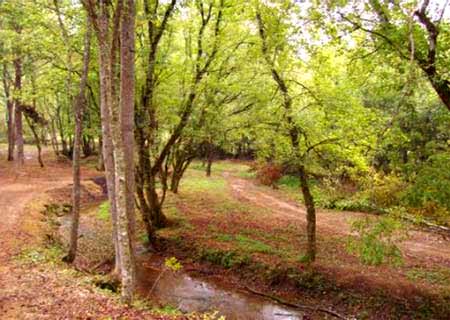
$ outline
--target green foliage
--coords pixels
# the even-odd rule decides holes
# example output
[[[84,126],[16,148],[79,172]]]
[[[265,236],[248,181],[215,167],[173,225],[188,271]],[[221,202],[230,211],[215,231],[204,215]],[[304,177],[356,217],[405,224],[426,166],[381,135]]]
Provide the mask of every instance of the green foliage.
[[[220,241],[225,242],[232,241],[234,238],[234,236],[229,234],[218,234],[216,237],[217,240]]]
[[[369,196],[369,200],[373,203],[375,207],[382,208],[388,208],[392,206],[397,205],[402,197],[404,191],[406,187],[405,183],[403,182],[401,178],[393,174],[384,176],[382,177],[376,174],[372,178],[371,184],[368,188],[367,192]]]
[[[216,235],[216,239],[223,242],[235,242],[241,250],[250,254],[253,253],[257,253],[274,254],[278,252],[275,249],[261,241],[253,239],[247,236],[240,234],[237,235],[223,234]]]
[[[241,249],[250,253],[256,252],[257,253],[273,254],[277,250],[275,250],[270,246],[260,241],[252,239],[246,236],[242,235],[237,235],[236,234],[235,239],[238,243]]]
[[[218,192],[222,192],[226,190],[227,186],[223,178],[219,178],[213,177],[206,179],[202,176],[203,177],[194,176],[182,181],[182,187],[190,191],[195,192],[213,191]]]
[[[450,270],[445,268],[441,269],[430,270],[421,268],[415,268],[407,271],[407,276],[411,281],[422,280],[432,284],[442,284],[449,283],[450,279]]]
[[[281,177],[278,182],[278,185],[287,187],[287,188],[295,190],[300,190],[300,182],[299,178],[291,175],[285,175]]]
[[[424,206],[428,203],[433,202],[444,208],[450,209],[450,153],[441,153],[430,157],[428,160],[419,171],[415,180],[415,182],[408,190],[406,198],[412,206]]]
[[[102,220],[105,221],[109,221],[110,219],[110,206],[109,201],[104,201],[98,208],[97,213],[97,217]]]
[[[400,265],[402,262],[402,257],[401,252],[395,242],[401,239],[403,228],[402,224],[396,219],[388,216],[377,219],[372,219],[366,218],[354,221],[352,225],[352,230],[357,234],[355,238],[350,238],[347,247],[350,252],[356,254],[364,264],[373,265],[379,265],[387,262],[394,265]]]
[[[61,264],[61,258],[64,253],[63,249],[60,245],[56,244],[46,246],[45,248],[29,248],[22,251],[18,256],[18,260],[23,263],[40,264],[44,263],[55,264]]]
[[[164,306],[156,308],[154,308],[151,310],[153,314],[157,315],[166,316],[178,316],[182,315],[182,312],[177,308],[173,306],[169,305],[164,305]]]
[[[173,272],[177,272],[182,269],[182,264],[175,258],[177,257],[166,258],[164,264],[166,268]]]
[[[243,255],[236,251],[225,251],[218,249],[202,249],[199,255],[202,260],[227,268],[237,267],[249,264],[251,260],[250,256],[245,254]]]

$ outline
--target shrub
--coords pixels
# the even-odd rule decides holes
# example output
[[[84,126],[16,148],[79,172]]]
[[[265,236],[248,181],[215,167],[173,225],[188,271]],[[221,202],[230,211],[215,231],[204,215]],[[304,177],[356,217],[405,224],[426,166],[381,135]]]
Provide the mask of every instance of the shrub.
[[[405,198],[410,205],[417,207],[424,206],[428,204],[433,203],[450,211],[450,153],[445,153],[439,154],[430,157],[426,163],[419,171],[415,180],[415,183],[409,188]]]
[[[256,177],[259,182],[264,185],[271,186],[275,186],[278,181],[282,176],[282,167],[273,163],[267,163],[265,164],[259,165],[257,168],[257,172]]]
[[[251,259],[248,255],[241,255],[235,251],[225,251],[217,249],[202,249],[200,253],[200,259],[227,268],[237,267],[249,264]]]
[[[375,207],[382,208],[388,208],[395,205],[399,204],[401,198],[402,198],[404,190],[406,189],[406,184],[401,178],[394,174],[382,176],[375,174],[374,178],[371,185],[368,190],[369,199]]]
[[[372,219],[367,218],[356,220],[352,225],[352,231],[357,233],[356,239],[350,239],[347,247],[350,252],[355,254],[358,256],[362,263],[369,265],[379,265],[386,262],[396,265],[402,264],[402,258],[400,249],[397,247],[396,242],[402,238],[402,224],[397,220],[391,217],[387,216],[379,219]]]

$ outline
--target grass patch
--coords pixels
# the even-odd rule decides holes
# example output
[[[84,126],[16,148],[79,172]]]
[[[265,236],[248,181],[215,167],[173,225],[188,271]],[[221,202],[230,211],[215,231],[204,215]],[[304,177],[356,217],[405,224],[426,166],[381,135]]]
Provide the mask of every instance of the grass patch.
[[[98,207],[97,214],[96,213],[97,218],[98,218],[103,221],[109,221],[110,219],[110,206],[109,201],[105,201]]]
[[[216,236],[216,240],[223,242],[229,242],[234,240],[234,236],[229,234],[219,234]]]
[[[186,191],[198,193],[199,192],[227,192],[227,186],[226,182],[223,178],[213,177],[208,178],[195,175],[190,176],[186,176],[181,182],[181,188]]]
[[[221,173],[226,172],[230,172],[238,174],[246,172],[249,172],[250,168],[250,166],[246,164],[241,162],[225,161],[216,161],[218,162],[213,162],[212,169],[212,173],[217,172]],[[190,169],[206,172],[206,166],[203,165],[201,161],[195,161],[190,165]]]
[[[251,257],[247,254],[241,254],[237,251],[233,250],[230,251],[226,250],[215,249],[209,248],[204,248],[200,250],[199,257],[201,260],[205,261],[221,266],[225,268],[240,267],[238,266],[248,265],[251,261]]]
[[[300,181],[298,177],[293,176],[289,175],[282,176],[278,183],[279,186],[283,186],[289,189],[301,190],[300,189]]]
[[[57,264],[61,264],[61,258],[63,257],[64,253],[63,247],[57,244],[53,244],[43,248],[39,247],[28,248],[24,250],[17,256],[17,260],[22,263],[27,264],[50,264],[54,265]]]
[[[442,284],[446,285],[450,284],[450,269],[427,270],[420,268],[415,268],[408,271],[407,274],[408,279],[412,281],[423,280],[431,284]]]
[[[250,238],[241,234],[240,234],[236,236],[235,235],[235,239],[242,250],[253,253],[259,253],[272,254],[276,253],[276,250],[269,245],[268,245],[263,242],[256,240]]]

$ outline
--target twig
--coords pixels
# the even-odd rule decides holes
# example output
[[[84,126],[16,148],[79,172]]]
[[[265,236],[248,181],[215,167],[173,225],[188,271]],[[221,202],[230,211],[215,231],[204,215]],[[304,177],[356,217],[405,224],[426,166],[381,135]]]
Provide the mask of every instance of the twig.
[[[278,297],[263,293],[255,290],[247,286],[244,288],[251,293],[260,296],[271,299],[272,300],[280,304],[290,307],[294,308],[321,312],[329,314],[337,318],[346,320],[349,319],[345,317],[334,311],[327,309],[319,307],[315,307],[306,305],[302,305],[289,302],[286,301]]]

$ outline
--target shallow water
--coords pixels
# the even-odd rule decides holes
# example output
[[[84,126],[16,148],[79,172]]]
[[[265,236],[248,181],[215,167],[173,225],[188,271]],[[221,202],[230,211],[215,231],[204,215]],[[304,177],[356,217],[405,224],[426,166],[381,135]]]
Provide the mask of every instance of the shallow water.
[[[256,320],[300,320],[304,318],[303,313],[298,310],[286,307],[254,294],[240,291],[225,283],[217,283],[210,279],[203,277],[192,277],[182,271],[175,273],[166,270],[154,286],[155,282],[162,271],[154,267],[155,261],[152,261],[152,255],[145,253],[145,249],[139,247],[137,267],[137,289],[142,296],[165,305],[170,305],[177,308],[183,312],[199,312],[218,311],[219,315],[225,316],[227,320],[245,320],[249,319]],[[63,240],[68,242],[68,237],[71,219],[69,214],[59,218],[60,226],[59,231]],[[79,234],[85,239],[90,237],[94,242],[96,238],[95,232],[88,226],[80,224]]]
[[[159,280],[151,293],[150,292],[156,280],[160,273],[160,271],[144,263],[139,263],[137,274],[137,281],[138,289],[142,295],[158,301],[163,304],[169,304],[177,308],[183,312],[191,312],[196,311],[200,312],[217,311],[228,319],[236,320],[247,319],[255,319],[267,320],[271,319],[280,320],[298,320],[303,319],[303,315],[300,311],[287,308],[258,296],[241,292],[231,287],[214,283],[206,279],[194,278],[182,272],[174,273],[167,271],[163,275]]]

